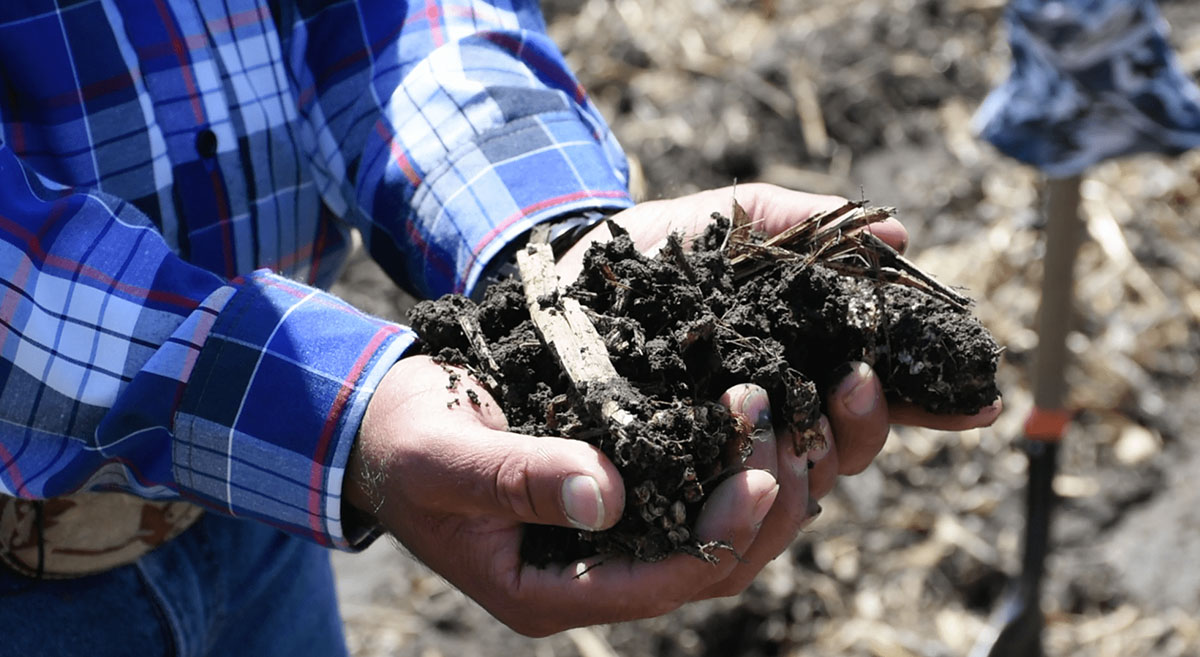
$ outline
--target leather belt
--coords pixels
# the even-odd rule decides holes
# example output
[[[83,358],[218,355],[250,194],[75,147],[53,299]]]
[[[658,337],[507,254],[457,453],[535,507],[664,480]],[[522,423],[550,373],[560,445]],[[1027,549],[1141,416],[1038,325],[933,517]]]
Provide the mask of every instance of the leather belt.
[[[117,492],[84,492],[68,496],[41,500],[29,500],[0,495],[0,560],[16,572],[30,577],[64,579],[98,573],[131,563],[186,530],[203,514],[201,507],[183,501],[153,501]]]

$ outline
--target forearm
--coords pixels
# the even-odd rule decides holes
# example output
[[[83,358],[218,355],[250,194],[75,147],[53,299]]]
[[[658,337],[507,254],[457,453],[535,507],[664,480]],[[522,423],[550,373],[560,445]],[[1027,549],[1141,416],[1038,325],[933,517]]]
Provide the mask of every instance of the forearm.
[[[381,375],[412,340],[410,331],[361,314],[329,295],[263,271],[230,282],[187,263],[171,252],[149,219],[119,199],[82,190],[48,189],[0,142],[0,418],[0,493],[29,498],[55,497],[83,490],[119,490],[154,499],[188,499],[234,515],[251,517],[331,545],[346,546],[338,514],[342,471],[367,398]]]

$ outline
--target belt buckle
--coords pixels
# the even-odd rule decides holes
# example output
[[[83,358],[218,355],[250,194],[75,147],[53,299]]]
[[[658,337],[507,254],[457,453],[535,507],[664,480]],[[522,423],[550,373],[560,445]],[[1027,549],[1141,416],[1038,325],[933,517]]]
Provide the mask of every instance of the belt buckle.
[[[101,572],[131,563],[181,533],[193,524],[204,511],[198,506],[183,501],[153,501],[122,493],[108,492],[84,492],[67,496],[42,500],[30,500],[0,495],[0,560],[13,570],[29,577],[56,579],[80,577]]]

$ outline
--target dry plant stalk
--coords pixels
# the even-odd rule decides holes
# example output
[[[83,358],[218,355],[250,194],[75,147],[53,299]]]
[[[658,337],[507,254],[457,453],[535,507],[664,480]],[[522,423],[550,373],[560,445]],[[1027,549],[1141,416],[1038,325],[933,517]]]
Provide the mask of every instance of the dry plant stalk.
[[[751,241],[752,224],[745,219],[746,213],[735,200],[730,235],[727,241],[728,254],[737,280],[744,280],[776,261],[803,260],[808,264],[819,262],[841,273],[914,287],[963,311],[971,304],[971,300],[934,279],[865,228],[894,216],[895,209],[888,207],[866,207],[863,202],[850,201],[836,209],[823,213],[760,242]]]
[[[561,294],[551,247],[547,244],[531,244],[517,254],[518,267],[523,282],[526,301],[532,322],[545,343],[552,351],[574,388],[582,394],[594,387],[616,385],[621,378],[613,366],[604,342],[578,301]],[[604,419],[621,428],[631,423],[635,418],[612,398],[601,403],[601,413]]]

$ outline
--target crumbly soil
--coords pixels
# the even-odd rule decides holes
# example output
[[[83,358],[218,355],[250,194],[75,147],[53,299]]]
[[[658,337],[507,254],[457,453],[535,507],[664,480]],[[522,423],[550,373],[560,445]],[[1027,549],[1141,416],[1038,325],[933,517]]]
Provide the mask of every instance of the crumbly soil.
[[[421,350],[443,361],[473,369],[503,409],[513,431],[534,436],[563,436],[587,441],[602,450],[615,464],[627,485],[626,513],[614,528],[596,533],[555,527],[528,527],[523,546],[525,560],[540,565],[595,555],[626,554],[654,562],[678,550],[706,558],[716,546],[698,541],[693,528],[706,495],[751,452],[750,427],[738,421],[717,401],[725,390],[739,383],[754,383],[769,391],[774,422],[812,446],[823,440],[816,428],[825,392],[847,373],[849,361],[873,363],[890,400],[909,402],[936,413],[975,413],[998,398],[995,375],[1000,348],[967,309],[929,289],[879,280],[895,270],[869,264],[878,256],[851,237],[837,236],[816,254],[811,241],[733,261],[740,235],[757,243],[763,238],[721,216],[687,251],[674,235],[654,258],[643,255],[617,226],[614,240],[589,248],[581,278],[562,293],[583,305],[604,343],[619,380],[572,383],[532,322],[520,280],[496,284],[478,306],[460,295],[418,304],[409,317],[421,338]],[[600,410],[604,402],[614,399],[636,419],[620,426]],[[478,325],[487,346],[472,342],[463,326]],[[855,248],[839,259],[821,255],[839,244]],[[540,299],[542,306],[561,305],[561,299]],[[897,255],[874,240],[884,257]]]

